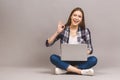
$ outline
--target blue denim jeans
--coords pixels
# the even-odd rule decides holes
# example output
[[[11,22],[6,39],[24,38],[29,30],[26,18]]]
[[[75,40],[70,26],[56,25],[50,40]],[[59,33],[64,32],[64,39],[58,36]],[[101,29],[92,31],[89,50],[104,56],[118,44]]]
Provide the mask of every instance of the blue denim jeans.
[[[75,66],[75,65],[80,69],[88,69],[96,65],[97,63],[97,58],[94,56],[89,56],[87,59],[87,61],[62,61],[60,57],[61,56],[55,55],[57,54],[52,54],[50,57],[50,59],[51,63],[55,65],[55,66],[65,70],[67,70],[68,66],[71,65]]]

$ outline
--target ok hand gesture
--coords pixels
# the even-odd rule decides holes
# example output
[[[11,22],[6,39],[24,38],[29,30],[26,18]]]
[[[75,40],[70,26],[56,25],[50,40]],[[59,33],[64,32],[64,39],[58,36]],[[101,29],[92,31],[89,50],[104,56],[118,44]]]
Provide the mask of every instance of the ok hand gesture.
[[[59,34],[60,33],[64,30],[65,26],[62,22],[59,22],[58,24],[57,33]]]

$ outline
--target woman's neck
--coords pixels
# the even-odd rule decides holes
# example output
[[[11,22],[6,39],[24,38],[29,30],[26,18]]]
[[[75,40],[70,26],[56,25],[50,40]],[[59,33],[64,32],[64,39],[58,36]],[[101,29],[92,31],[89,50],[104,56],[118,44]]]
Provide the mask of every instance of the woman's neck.
[[[75,37],[77,34],[78,26],[70,26],[70,36]]]

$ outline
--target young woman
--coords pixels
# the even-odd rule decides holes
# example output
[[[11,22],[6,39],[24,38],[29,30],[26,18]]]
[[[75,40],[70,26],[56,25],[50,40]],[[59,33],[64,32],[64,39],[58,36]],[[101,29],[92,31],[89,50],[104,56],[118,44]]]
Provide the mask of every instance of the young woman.
[[[91,53],[92,55],[93,49],[91,41],[91,37],[89,29],[85,26],[84,14],[83,10],[81,8],[77,7],[78,8],[73,9],[70,15],[66,24],[65,25],[61,23],[58,23],[58,27],[56,31],[51,37],[46,40],[46,46],[48,47],[52,45],[59,39],[60,39],[60,43],[63,44],[65,43],[70,44],[87,44],[88,51],[86,52],[90,55]],[[66,73],[67,72],[71,72],[83,75],[94,75],[94,70],[91,68],[96,65],[97,61],[97,58],[94,56],[89,56],[87,60],[88,61],[62,61],[60,56],[56,55],[57,54],[53,54],[50,56],[50,60],[52,64],[54,64],[57,68],[55,70],[56,74]]]

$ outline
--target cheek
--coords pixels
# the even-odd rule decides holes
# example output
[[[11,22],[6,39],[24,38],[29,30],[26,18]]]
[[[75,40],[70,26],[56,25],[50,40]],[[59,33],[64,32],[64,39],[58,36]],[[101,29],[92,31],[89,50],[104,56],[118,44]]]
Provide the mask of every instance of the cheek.
[[[80,18],[79,21],[82,22],[82,18]]]
[[[80,21],[82,21],[82,18],[79,18]]]
[[[73,16],[71,19],[71,22],[73,22]]]
[[[75,17],[71,17],[71,20],[75,19],[73,18]]]

